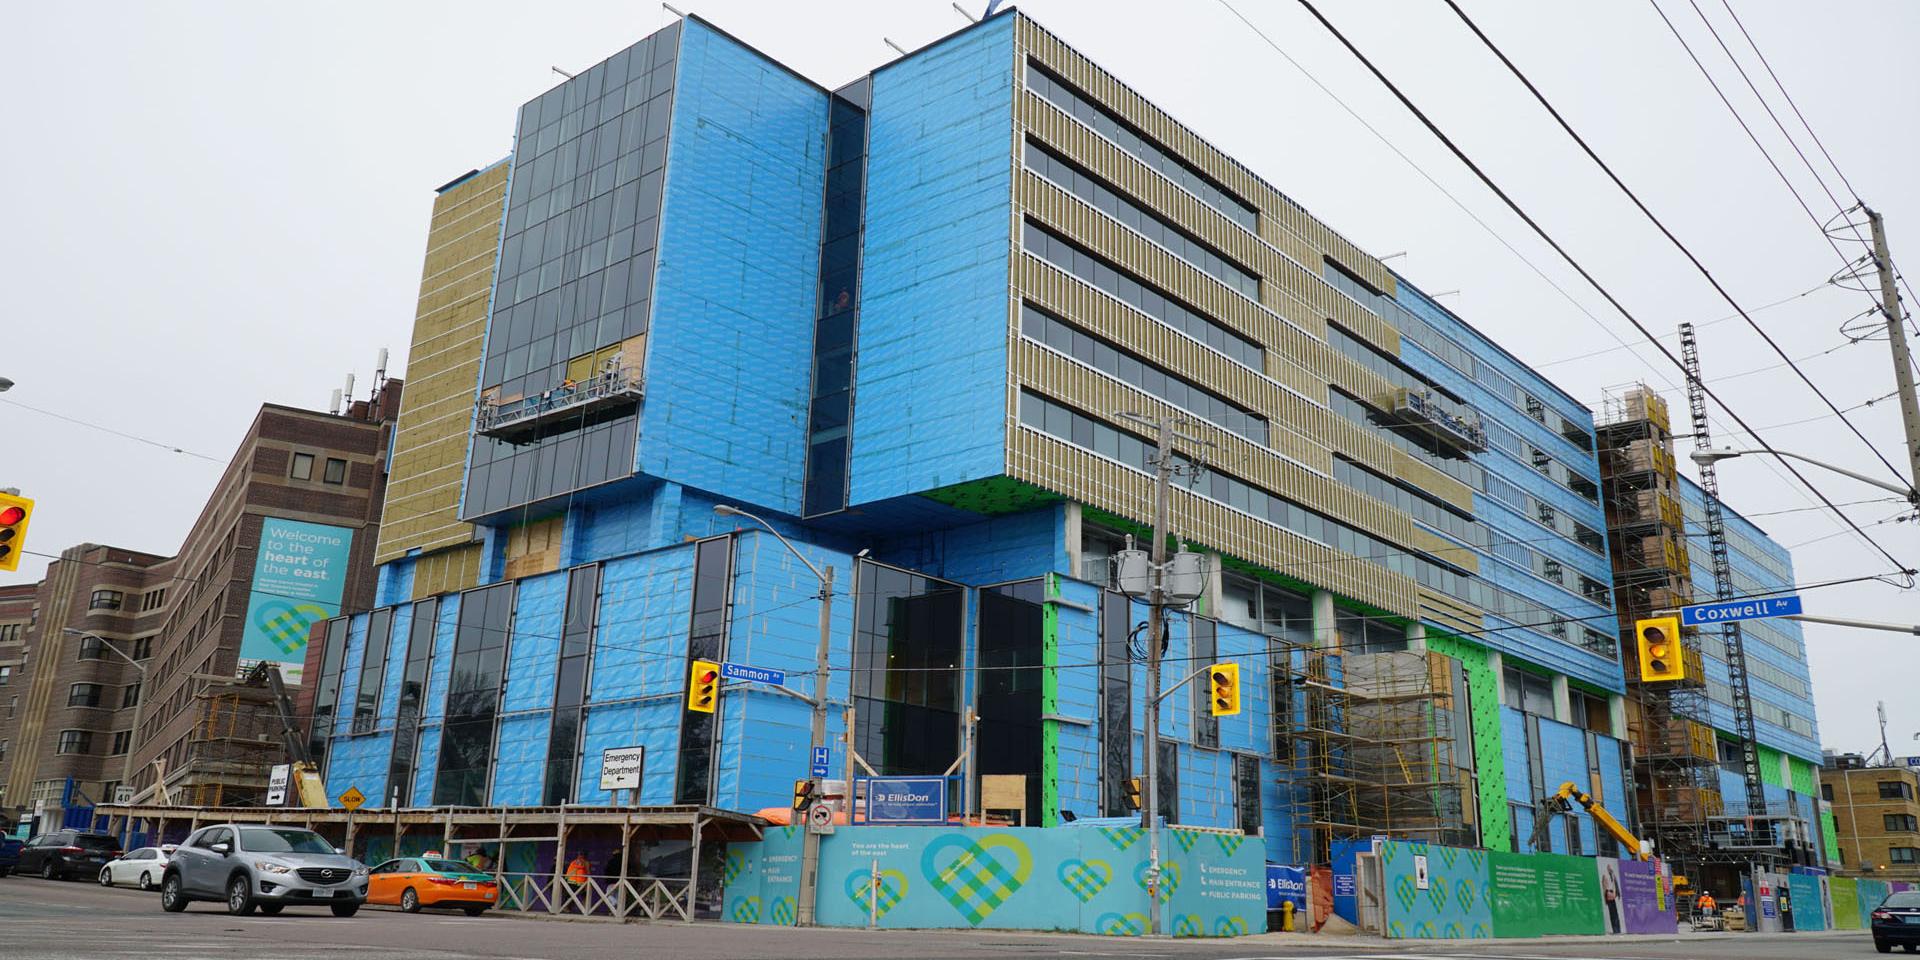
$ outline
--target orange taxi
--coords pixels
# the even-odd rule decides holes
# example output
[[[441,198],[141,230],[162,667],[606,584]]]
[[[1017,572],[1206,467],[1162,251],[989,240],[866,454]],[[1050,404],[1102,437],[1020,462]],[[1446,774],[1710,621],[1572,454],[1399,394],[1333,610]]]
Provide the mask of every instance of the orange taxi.
[[[463,862],[436,857],[403,857],[385,861],[370,870],[367,903],[395,906],[408,913],[416,913],[425,907],[461,909],[470,916],[478,916],[498,901],[498,889],[493,877]]]

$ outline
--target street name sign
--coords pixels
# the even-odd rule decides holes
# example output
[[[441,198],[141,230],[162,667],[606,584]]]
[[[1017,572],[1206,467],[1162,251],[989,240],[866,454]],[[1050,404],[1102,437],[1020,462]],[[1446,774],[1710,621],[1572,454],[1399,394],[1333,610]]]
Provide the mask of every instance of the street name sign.
[[[749,665],[731,662],[723,662],[721,666],[722,677],[727,680],[755,682],[785,687],[786,677],[784,671],[754,667]]]
[[[1683,625],[1705,625],[1738,620],[1761,619],[1802,614],[1802,599],[1797,595],[1781,596],[1690,605],[1679,608]]]

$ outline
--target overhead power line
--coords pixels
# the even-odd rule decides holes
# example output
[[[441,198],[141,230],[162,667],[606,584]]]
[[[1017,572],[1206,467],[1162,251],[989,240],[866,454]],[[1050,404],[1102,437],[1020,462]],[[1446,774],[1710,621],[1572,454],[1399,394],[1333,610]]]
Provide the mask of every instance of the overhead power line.
[[[0,398],[0,402],[4,402],[32,412],[127,439],[175,453],[197,458],[222,465],[227,462],[218,458],[181,448],[165,442],[151,439],[92,422],[33,406],[8,398]]]
[[[1584,137],[1577,132],[1560,112],[1532,81],[1478,26],[1459,5],[1455,0],[1446,0],[1447,5],[1455,14],[1496,58],[1501,62],[1551,116],[1561,128],[1606,175],[1609,179],[1658,230],[1686,259],[1707,281],[1710,285],[1782,359],[1787,365],[1814,393],[1887,468],[1901,482],[1910,484],[1916,481],[1908,478],[1854,425],[1844,415],[1837,404],[1807,375],[1770,334],[1753,319],[1686,244],[1681,241],[1665,224],[1597,153]],[[1658,348],[1677,364],[1679,362],[1666,347],[1655,344]],[[1726,410],[1726,404],[1715,395],[1714,399]],[[1629,317],[1636,327],[1640,327],[1639,320]],[[1483,179],[1491,186],[1493,182],[1482,174]],[[1306,0],[1302,0],[1310,10],[1314,9]],[[1438,134],[1438,129],[1429,122],[1429,126]],[[1653,0],[1649,0],[1658,11],[1658,4]],[[1349,44],[1349,48],[1358,55],[1358,51]],[[1807,209],[1809,216],[1813,216],[1812,211]],[[1533,222],[1531,218],[1527,218],[1529,223]],[[1776,172],[1780,171],[1775,163]],[[1612,301],[1612,297],[1608,294],[1608,299]],[[1411,101],[1406,101],[1411,108]],[[1660,15],[1665,18],[1664,11]],[[1842,261],[1846,259],[1842,253]],[[1323,23],[1328,22],[1322,17]],[[1772,164],[1771,156],[1768,163]],[[1815,217],[1816,225],[1819,218]],[[1553,244],[1559,250],[1558,244]],[[1332,29],[1331,23],[1327,26]],[[1516,213],[1519,207],[1515,206]],[[1740,420],[1736,414],[1735,419]],[[1464,154],[1460,154],[1464,160]]]
[[[1458,159],[1517,216],[1524,222],[1678,369],[1685,370],[1683,362],[1656,339],[1652,331],[1509,194],[1361,51],[1309,0],[1297,1],[1354,56]],[[1775,459],[1898,570],[1911,569],[1866,534],[1854,520],[1839,509],[1827,495],[1784,458],[1735,411],[1708,387],[1706,392]]]
[[[1640,355],[1637,349],[1557,281],[1476,213],[1294,57],[1228,0],[1215,0],[1277,55],[1457,208],[1471,221],[1535,275],[1597,329],[1646,367],[1647,372],[1671,390],[1678,392],[1683,388],[1663,370]],[[1808,491],[1796,485],[1775,460],[1762,458],[1759,463],[1809,505],[1819,505]],[[1729,433],[1737,431],[1709,413],[1714,425]],[[1863,535],[1858,535],[1861,543],[1878,548]],[[1829,284],[1824,282],[1801,295],[1807,295]],[[1828,519],[1838,525],[1847,518]],[[1739,314],[1732,314],[1726,319],[1735,319]]]

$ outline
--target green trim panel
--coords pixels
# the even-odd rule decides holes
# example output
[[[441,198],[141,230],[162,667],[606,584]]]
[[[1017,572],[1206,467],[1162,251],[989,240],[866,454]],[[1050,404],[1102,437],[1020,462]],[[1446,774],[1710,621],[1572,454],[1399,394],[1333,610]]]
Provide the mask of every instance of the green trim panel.
[[[1430,651],[1443,654],[1460,661],[1467,680],[1470,698],[1470,717],[1479,800],[1481,844],[1491,850],[1511,852],[1512,819],[1507,800],[1500,706],[1496,680],[1484,648],[1460,638],[1445,634],[1427,625],[1427,644]]]

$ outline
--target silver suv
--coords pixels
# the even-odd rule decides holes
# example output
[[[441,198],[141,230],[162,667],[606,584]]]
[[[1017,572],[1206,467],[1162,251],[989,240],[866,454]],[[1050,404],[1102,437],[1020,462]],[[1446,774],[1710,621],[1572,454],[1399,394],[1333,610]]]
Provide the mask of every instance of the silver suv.
[[[366,900],[368,888],[368,867],[346,856],[310,829],[249,824],[228,824],[201,828],[179,846],[161,881],[161,900],[164,911],[182,912],[191,901],[224,901],[230,914],[279,913],[286,904],[327,905],[337,917],[352,917]]]

